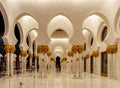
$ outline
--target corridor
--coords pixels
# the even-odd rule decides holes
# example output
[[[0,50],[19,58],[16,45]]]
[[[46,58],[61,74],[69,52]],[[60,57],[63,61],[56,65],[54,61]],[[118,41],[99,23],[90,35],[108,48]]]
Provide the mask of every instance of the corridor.
[[[6,78],[0,79],[0,87],[3,88],[120,88],[120,81],[111,79],[105,77],[97,76],[92,74],[84,73],[83,72],[82,77],[78,78],[75,78],[71,76],[73,75],[64,72],[62,73],[51,73],[46,77],[40,77],[39,74],[34,73],[30,74],[22,75],[17,75],[11,78]]]
[[[120,88],[120,0],[0,0],[0,88]]]

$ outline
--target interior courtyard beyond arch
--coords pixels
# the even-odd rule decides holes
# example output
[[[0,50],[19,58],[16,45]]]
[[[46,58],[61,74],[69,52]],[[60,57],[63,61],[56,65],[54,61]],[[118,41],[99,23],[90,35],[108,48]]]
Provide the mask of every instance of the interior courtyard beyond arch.
[[[27,0],[29,1],[23,0],[0,0],[0,87],[3,88],[114,88],[120,88],[120,0]]]

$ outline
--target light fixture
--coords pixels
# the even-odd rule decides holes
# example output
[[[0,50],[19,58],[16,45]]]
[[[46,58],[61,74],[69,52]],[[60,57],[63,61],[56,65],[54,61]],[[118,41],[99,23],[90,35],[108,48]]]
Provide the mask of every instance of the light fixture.
[[[51,38],[51,41],[69,41],[69,38]]]

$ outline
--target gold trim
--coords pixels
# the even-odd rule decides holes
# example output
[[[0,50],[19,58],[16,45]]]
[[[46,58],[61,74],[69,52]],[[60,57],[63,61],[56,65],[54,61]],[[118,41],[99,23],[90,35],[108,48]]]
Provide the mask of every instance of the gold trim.
[[[73,57],[73,52],[72,51],[68,51],[68,55],[69,57]]]
[[[84,57],[87,59],[89,59],[89,54],[88,54]]]
[[[50,61],[54,61],[54,58],[50,58]]]
[[[20,54],[22,57],[26,57],[27,55],[27,51],[21,51]]]
[[[72,51],[73,53],[77,53],[78,49],[77,45],[73,45],[72,47]]]
[[[80,55],[82,53],[84,49],[83,45],[73,45],[72,47],[72,51],[73,53],[77,53],[77,51]]]
[[[63,58],[62,61],[62,62],[67,61],[67,58]]]
[[[93,51],[92,55],[95,57],[98,57],[99,55],[99,51]]]
[[[117,45],[111,45],[107,46],[106,50],[108,54],[112,54],[117,52],[118,48]]]
[[[40,53],[47,53],[49,51],[49,47],[46,45],[38,45],[37,48],[37,52]]]
[[[44,45],[43,49],[43,53],[47,53],[49,51],[49,47],[46,45]]]
[[[48,58],[49,57],[51,56],[51,52],[49,50],[47,53]]]
[[[78,48],[78,53],[81,54],[84,50],[84,49],[83,45],[79,45]]]
[[[6,45],[4,48],[5,52],[8,53],[14,53],[16,49],[15,46],[11,45]]]
[[[42,53],[43,51],[43,46],[42,45],[38,45],[37,47],[37,51],[38,53]]]
[[[78,57],[76,60],[77,61],[79,61]]]

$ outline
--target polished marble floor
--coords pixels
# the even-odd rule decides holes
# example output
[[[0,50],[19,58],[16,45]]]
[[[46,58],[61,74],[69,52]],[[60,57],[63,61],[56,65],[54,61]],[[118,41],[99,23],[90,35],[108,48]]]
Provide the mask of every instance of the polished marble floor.
[[[77,78],[72,77],[72,75],[67,73],[51,73],[46,77],[42,77],[38,75],[40,74],[33,74],[19,75],[11,77],[0,78],[0,88],[120,88],[120,81],[111,79],[104,77],[93,75],[87,73],[83,73],[82,76],[83,77]]]

